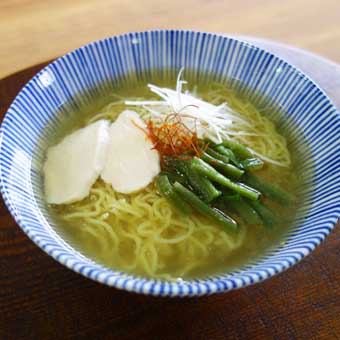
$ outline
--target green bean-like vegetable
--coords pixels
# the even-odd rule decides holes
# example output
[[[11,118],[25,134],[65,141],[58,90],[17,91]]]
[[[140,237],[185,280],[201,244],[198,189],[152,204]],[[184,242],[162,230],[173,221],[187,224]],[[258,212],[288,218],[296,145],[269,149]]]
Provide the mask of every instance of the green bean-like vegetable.
[[[269,208],[259,201],[254,201],[248,200],[248,202],[255,210],[261,218],[263,222],[264,225],[271,228],[272,227],[277,223],[277,218],[274,212]]]
[[[248,198],[252,200],[256,200],[260,197],[260,192],[242,183],[238,182],[234,182],[227,178],[221,174],[211,166],[199,158],[195,157],[192,161],[192,168],[196,170],[203,175],[207,176],[211,180],[238,193],[243,196]]]
[[[164,170],[160,172],[160,175],[164,175],[168,177],[169,180],[172,184],[177,181],[184,185],[188,185],[188,181],[186,177],[186,176],[181,173],[173,172],[165,170]]]
[[[233,164],[237,167],[241,169],[243,169],[243,167],[239,160],[238,160],[236,156],[232,150],[227,148],[222,145],[217,145],[216,148],[217,151],[223,155],[227,156]]]
[[[186,176],[187,179],[194,190],[205,202],[209,203],[221,195],[221,192],[213,185],[209,179],[202,175],[194,169],[192,167],[192,160],[185,161],[181,160],[175,160],[173,164],[178,171]]]
[[[239,162],[241,163],[241,164],[245,170],[258,170],[262,168],[264,163],[263,162],[261,159],[257,158],[249,158]]]
[[[207,148],[206,148],[205,152],[212,157],[221,161],[227,164],[228,162],[229,164],[229,157],[220,153],[209,147]]]
[[[192,192],[186,188],[178,182],[174,182],[174,188],[179,195],[196,210],[207,217],[223,226],[230,231],[237,232],[237,223],[233,219],[216,209],[212,208],[205,203],[198,197]]]
[[[236,179],[239,179],[244,173],[244,171],[230,164],[227,164],[215,158],[204,152],[201,156],[202,159],[209,164],[220,171],[220,172],[229,177],[230,176]]]
[[[253,156],[251,152],[243,145],[237,142],[229,140],[223,140],[221,144],[225,147],[231,149],[238,158],[242,160],[248,158],[252,158]]]
[[[238,194],[222,194],[221,199],[225,202],[233,201],[234,202],[239,202],[241,200],[241,196]]]
[[[245,223],[250,224],[262,224],[262,221],[255,209],[253,209],[245,200],[233,201],[225,200],[225,198],[223,195],[222,198],[225,202],[225,206],[228,208],[229,207],[241,218],[243,219]]]
[[[187,202],[180,197],[174,189],[166,175],[159,175],[157,178],[157,185],[160,192],[162,196],[166,198],[170,203],[180,211],[185,214],[188,215],[192,212],[190,207]]]
[[[258,177],[251,173],[247,173],[247,174],[245,178],[246,183],[262,192],[265,195],[269,198],[275,200],[284,205],[288,205],[294,201],[294,197],[289,193],[282,189],[267,182],[263,180],[258,178]]]

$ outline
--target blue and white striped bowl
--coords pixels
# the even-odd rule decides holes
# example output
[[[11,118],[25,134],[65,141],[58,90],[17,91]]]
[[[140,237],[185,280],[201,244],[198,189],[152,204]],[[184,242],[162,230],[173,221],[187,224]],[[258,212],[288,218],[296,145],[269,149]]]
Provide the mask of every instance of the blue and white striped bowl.
[[[140,293],[163,296],[193,296],[226,291],[246,286],[263,280],[283,271],[298,262],[322,242],[334,226],[340,214],[339,196],[340,192],[340,151],[339,147],[340,125],[339,115],[329,99],[310,79],[286,62],[263,50],[247,43],[215,34],[187,31],[162,30],[128,34],[99,41],[80,48],[56,60],[41,71],[22,89],[9,109],[1,127],[0,168],[1,189],[5,202],[18,224],[31,239],[46,252],[65,266],[87,277],[111,286]],[[282,129],[290,134],[292,148],[299,153],[304,165],[302,174],[305,180],[304,200],[285,245],[267,254],[261,259],[235,272],[203,279],[184,282],[167,282],[141,278],[114,271],[97,264],[77,252],[57,234],[47,214],[45,205],[37,193],[41,190],[42,183],[40,170],[44,149],[49,138],[59,128],[62,121],[85,100],[90,102],[113,84],[122,80],[133,82],[138,79],[147,79],[157,70],[166,77],[169,72],[176,72],[183,66],[191,72],[193,77],[207,77],[224,83],[247,95],[258,105],[274,105],[281,110],[268,113]],[[87,95],[78,95],[91,88]]]

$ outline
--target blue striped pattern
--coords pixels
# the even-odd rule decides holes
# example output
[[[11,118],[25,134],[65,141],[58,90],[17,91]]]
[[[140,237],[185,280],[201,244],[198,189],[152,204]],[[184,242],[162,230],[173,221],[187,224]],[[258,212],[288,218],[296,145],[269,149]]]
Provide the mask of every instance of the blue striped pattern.
[[[299,261],[321,243],[331,230],[339,217],[340,209],[339,197],[340,193],[340,150],[339,146],[340,126],[339,114],[325,94],[307,77],[284,61],[252,45],[219,35],[199,32],[165,30],[132,33],[95,42],[74,51],[57,60],[38,73],[21,91],[9,109],[1,127],[0,168],[1,191],[8,208],[20,226],[36,244],[61,263],[85,276],[111,286],[141,293],[164,296],[193,296],[231,290],[261,281],[286,269]],[[101,94],[107,92],[113,85],[122,81],[134,83],[140,79],[148,79],[157,72],[164,78],[175,75],[182,66],[189,70],[193,78],[207,81],[214,80],[223,83],[250,97],[254,103],[264,108],[279,107],[279,110],[267,110],[272,119],[291,136],[290,143],[303,160],[304,170],[301,174],[307,184],[303,190],[304,200],[285,246],[270,252],[262,259],[249,264],[240,271],[199,280],[173,283],[138,278],[105,268],[81,255],[59,237],[49,219],[44,202],[39,199],[42,184],[40,170],[44,147],[49,138],[82,103],[90,102]]]

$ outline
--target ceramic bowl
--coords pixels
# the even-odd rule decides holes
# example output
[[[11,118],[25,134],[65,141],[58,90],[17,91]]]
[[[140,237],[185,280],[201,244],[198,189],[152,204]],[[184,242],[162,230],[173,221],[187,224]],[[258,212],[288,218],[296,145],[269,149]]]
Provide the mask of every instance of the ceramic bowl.
[[[262,281],[283,271],[300,261],[321,243],[333,228],[340,214],[339,194],[340,190],[340,149],[339,145],[340,129],[339,115],[330,100],[320,88],[301,72],[278,57],[248,43],[220,35],[201,32],[170,30],[158,30],[123,35],[96,41],[71,52],[53,62],[43,69],[24,86],[10,107],[1,126],[0,167],[1,192],[10,212],[26,234],[49,255],[70,269],[103,284],[134,292],[160,296],[195,296],[232,290]],[[84,99],[91,101],[106,90],[107,86],[123,80],[147,79],[156,71],[166,76],[168,72],[176,72],[183,66],[189,70],[194,78],[207,77],[223,83],[245,95],[258,106],[274,106],[279,109],[272,111],[268,110],[268,114],[290,137],[290,146],[302,159],[303,169],[299,170],[304,178],[303,200],[290,232],[287,236],[285,245],[272,250],[259,259],[233,272],[191,281],[169,282],[142,278],[109,269],[87,258],[77,251],[58,234],[46,212],[46,207],[39,193],[42,187],[41,164],[44,154],[43,144],[59,129],[62,120],[81,104]]]

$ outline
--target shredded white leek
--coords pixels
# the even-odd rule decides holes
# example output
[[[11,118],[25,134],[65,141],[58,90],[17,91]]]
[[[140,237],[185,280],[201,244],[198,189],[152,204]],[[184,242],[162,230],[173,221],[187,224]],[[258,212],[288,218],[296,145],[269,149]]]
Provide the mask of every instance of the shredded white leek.
[[[148,84],[149,89],[154,93],[158,95],[163,100],[133,101],[125,101],[126,105],[142,106],[148,113],[143,118],[151,118],[155,121],[164,119],[164,115],[174,112],[183,115],[184,122],[189,126],[194,124],[193,119],[185,118],[189,116],[196,119],[198,137],[206,137],[217,143],[222,142],[223,138],[228,138],[228,131],[231,125],[239,123],[247,124],[247,122],[238,116],[236,112],[229,107],[226,102],[217,106],[197,98],[187,91],[183,92],[181,88],[187,81],[181,80],[182,68],[178,75],[176,89],[163,88],[152,84]]]
[[[143,108],[143,119],[151,119],[155,124],[162,123],[164,117],[170,113],[176,113],[182,115],[183,121],[189,128],[194,128],[194,123],[199,138],[207,138],[216,143],[220,143],[225,139],[231,139],[235,136],[251,136],[259,137],[264,136],[261,134],[251,133],[242,130],[242,126],[250,126],[249,122],[243,118],[225,102],[216,106],[197,97],[194,93],[196,90],[191,93],[187,90],[183,92],[183,85],[188,83],[181,78],[184,69],[182,68],[178,75],[176,85],[176,90],[157,86],[152,84],[148,84],[149,89],[161,98],[161,100],[145,100],[125,101],[125,105],[132,106],[138,106]],[[285,166],[287,165],[260,154],[249,148],[250,151],[263,160],[279,166]]]

